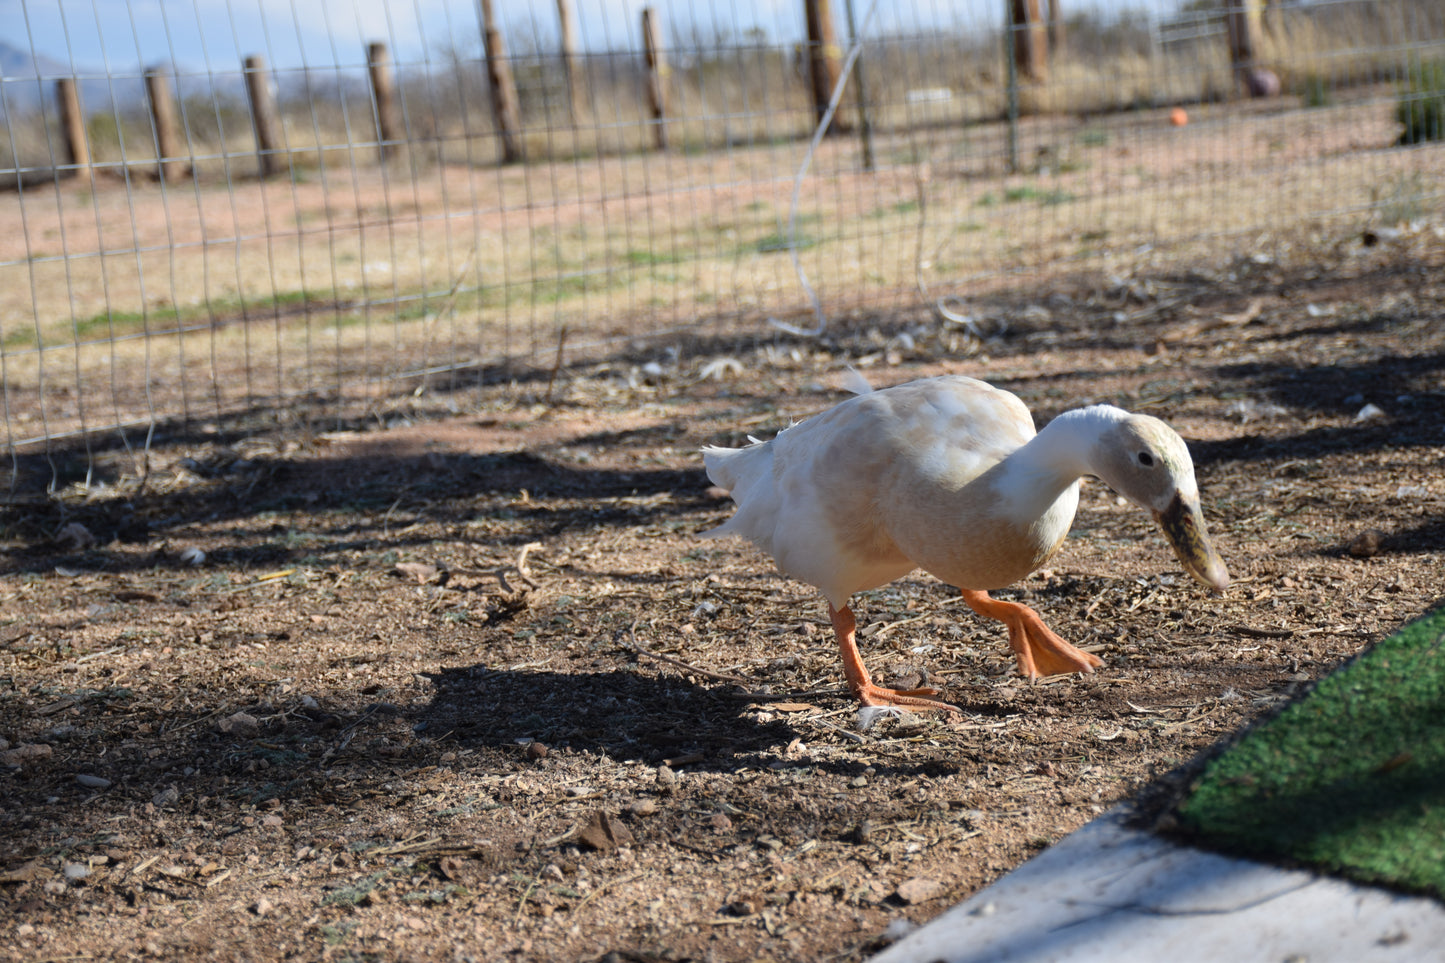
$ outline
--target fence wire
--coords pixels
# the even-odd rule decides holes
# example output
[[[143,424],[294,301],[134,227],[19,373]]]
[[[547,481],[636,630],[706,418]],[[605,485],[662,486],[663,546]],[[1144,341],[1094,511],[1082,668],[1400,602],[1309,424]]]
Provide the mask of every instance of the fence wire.
[[[932,307],[948,322],[967,325],[969,295],[1001,280],[1065,269],[1123,278],[1147,265],[1268,251],[1306,233],[1439,218],[1445,162],[1438,135],[1410,136],[1417,113],[1427,128],[1445,98],[1445,10],[1433,0],[1333,0],[1264,6],[1250,64],[1231,62],[1228,17],[1257,7],[1117,12],[1074,4],[1047,26],[1047,64],[1023,60],[1007,2],[833,3],[834,35],[820,39],[805,2],[663,3],[647,8],[601,0],[559,2],[211,0],[21,0],[17,27],[0,46],[0,224],[0,368],[10,496],[79,482],[99,447],[143,452],[161,435],[303,421],[310,428],[401,392],[450,392],[611,346],[646,351],[682,333],[779,336],[778,328],[820,330],[839,312]],[[828,127],[820,131],[819,75],[857,45]],[[496,15],[488,49],[480,10]]]

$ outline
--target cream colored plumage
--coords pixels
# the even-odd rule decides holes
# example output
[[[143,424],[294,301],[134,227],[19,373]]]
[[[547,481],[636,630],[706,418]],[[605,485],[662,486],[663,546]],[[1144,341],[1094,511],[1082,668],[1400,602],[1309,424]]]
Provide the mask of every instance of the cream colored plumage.
[[[1056,637],[1027,606],[990,599],[986,591],[1006,586],[1040,567],[1058,548],[1073,522],[1081,476],[1093,473],[1156,517],[1186,570],[1206,585],[1222,590],[1229,579],[1205,532],[1192,465],[1185,443],[1160,420],[1101,405],[1065,412],[1036,434],[1030,412],[1016,396],[972,378],[946,375],[861,394],[787,429],[771,440],[739,449],[705,448],[707,475],[737,501],[737,513],[705,536],[740,535],[773,556],[781,572],[818,587],[827,600],[851,689],[865,705],[894,704],[954,709],[924,697],[932,691],[898,692],[873,685],[857,654],[849,596],[921,568],[960,588],[973,610],[1005,621],[1022,672],[1030,677],[1067,671],[1090,671],[1100,661]]]

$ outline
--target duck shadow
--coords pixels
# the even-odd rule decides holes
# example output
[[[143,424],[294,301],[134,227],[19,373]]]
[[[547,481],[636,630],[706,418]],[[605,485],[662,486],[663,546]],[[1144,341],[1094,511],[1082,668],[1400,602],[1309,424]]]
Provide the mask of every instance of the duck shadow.
[[[431,701],[408,711],[419,734],[489,753],[515,754],[520,759],[528,743],[653,766],[687,766],[688,770],[731,774],[746,769],[806,768],[854,776],[865,765],[855,760],[788,755],[787,749],[795,740],[817,738],[818,730],[793,724],[791,716],[757,717],[758,699],[724,682],[704,685],[674,676],[647,676],[625,669],[572,673],[514,669],[493,669],[478,665],[443,670],[425,675],[436,691]],[[918,776],[936,768],[922,759],[917,765],[902,764],[897,771]]]

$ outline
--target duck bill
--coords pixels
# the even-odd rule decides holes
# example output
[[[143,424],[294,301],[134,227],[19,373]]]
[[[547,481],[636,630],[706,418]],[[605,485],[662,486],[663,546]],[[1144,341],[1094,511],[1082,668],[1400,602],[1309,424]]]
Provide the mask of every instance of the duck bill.
[[[1195,499],[1186,500],[1177,494],[1168,507],[1162,512],[1154,512],[1155,518],[1185,570],[1201,583],[1217,591],[1223,591],[1229,584],[1230,580],[1226,567],[1209,540],[1200,506]]]

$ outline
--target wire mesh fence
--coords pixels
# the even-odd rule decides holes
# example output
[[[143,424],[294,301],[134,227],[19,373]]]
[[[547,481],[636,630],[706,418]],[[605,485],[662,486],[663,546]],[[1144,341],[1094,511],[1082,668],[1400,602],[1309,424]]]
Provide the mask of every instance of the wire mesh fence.
[[[598,0],[550,4],[336,0],[128,0],[115,4],[21,1],[18,30],[0,48],[0,219],[0,353],[9,493],[53,488],[100,447],[144,451],[160,434],[293,419],[314,427],[402,392],[451,391],[605,351],[648,351],[695,334],[758,338],[821,329],[852,311],[929,307],[941,323],[966,326],[968,296],[999,282],[1065,269],[1123,278],[1144,266],[1268,251],[1310,232],[1429,219],[1441,211],[1445,12],[1434,0],[1351,0],[1128,11],[1022,2],[662,3],[646,8]]]

